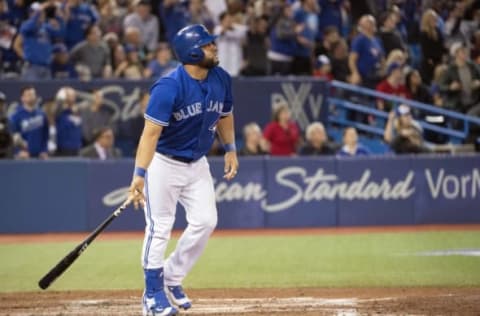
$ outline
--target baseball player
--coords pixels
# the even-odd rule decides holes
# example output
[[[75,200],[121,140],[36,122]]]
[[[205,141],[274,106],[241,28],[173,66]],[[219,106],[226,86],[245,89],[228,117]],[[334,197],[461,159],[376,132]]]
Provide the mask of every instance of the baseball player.
[[[145,289],[143,297],[143,315],[176,315],[177,307],[187,309],[191,307],[191,302],[182,289],[182,282],[201,254],[217,222],[214,188],[206,156],[214,140],[217,131],[225,149],[225,178],[229,180],[236,175],[238,167],[234,137],[232,105],[231,77],[218,64],[217,49],[214,41],[216,36],[210,35],[204,26],[196,24],[188,26],[180,30],[173,39],[173,48],[182,65],[178,66],[174,71],[158,80],[151,89],[151,96],[145,114],[145,126],[139,142],[134,173],[129,193],[136,208],[140,205],[144,206],[146,226],[142,255],[142,262],[145,278]],[[164,261],[164,255],[175,218],[177,200],[185,207],[188,226],[181,236],[173,253]]]

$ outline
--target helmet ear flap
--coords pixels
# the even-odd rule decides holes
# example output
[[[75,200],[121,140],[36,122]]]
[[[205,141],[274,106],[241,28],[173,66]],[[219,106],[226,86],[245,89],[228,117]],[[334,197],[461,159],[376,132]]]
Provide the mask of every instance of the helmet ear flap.
[[[199,62],[203,60],[204,56],[204,54],[201,48],[196,47],[196,48],[191,49],[189,53],[189,57],[196,62]]]

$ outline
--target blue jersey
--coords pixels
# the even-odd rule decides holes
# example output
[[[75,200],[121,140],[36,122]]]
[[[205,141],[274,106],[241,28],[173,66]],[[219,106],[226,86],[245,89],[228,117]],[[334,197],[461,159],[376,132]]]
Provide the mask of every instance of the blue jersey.
[[[19,106],[15,113],[10,118],[10,126],[12,130],[12,133],[19,133],[28,144],[28,150],[31,156],[35,157],[44,152],[47,152],[47,145],[49,134],[49,128],[46,114],[41,110],[37,108],[30,112],[22,106]]]
[[[363,79],[373,78],[376,74],[380,68],[382,58],[384,54],[383,49],[380,43],[377,38],[370,38],[360,33],[353,41],[351,47],[351,51],[358,53],[357,66],[358,70]]]
[[[164,127],[157,145],[156,151],[163,154],[181,157],[196,160],[207,154],[210,149],[215,137],[217,121],[223,116],[229,115],[233,109],[233,100],[231,86],[231,78],[226,71],[219,67],[214,68],[209,70],[207,78],[203,80],[194,80],[185,70],[181,64],[172,72],[166,76],[159,79],[151,88],[149,104],[144,115],[146,119]]]
[[[82,120],[80,116],[74,114],[70,109],[66,109],[61,112],[58,116],[56,120],[57,138],[57,146],[59,150],[80,150],[82,146]]]
[[[65,28],[63,20],[60,18],[56,18],[59,25],[58,30],[48,23],[44,22],[40,22],[40,13],[35,13],[32,17],[21,25],[20,32],[23,37],[23,41],[24,59],[32,64],[46,66],[50,64],[52,51],[53,47],[52,43],[57,39],[61,39],[63,37]]]
[[[98,20],[98,13],[90,4],[82,3],[77,6],[70,8],[70,15],[68,20],[66,24],[66,36],[65,41],[68,48],[72,48],[77,44],[85,39],[85,32],[87,28],[91,25],[95,24]]]

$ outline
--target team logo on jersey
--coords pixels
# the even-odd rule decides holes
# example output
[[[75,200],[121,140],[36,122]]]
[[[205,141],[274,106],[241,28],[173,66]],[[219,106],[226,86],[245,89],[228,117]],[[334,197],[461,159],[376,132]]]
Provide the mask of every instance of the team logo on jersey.
[[[176,121],[180,121],[197,115],[202,113],[202,104],[201,102],[197,102],[189,105],[184,108],[181,109],[177,112],[173,112],[173,115]]]
[[[196,102],[185,107],[176,112],[173,112],[173,116],[177,122],[178,121],[179,121],[187,119],[191,117],[193,117],[202,113],[203,111],[201,102]],[[206,112],[212,112],[223,113],[224,102],[210,100],[209,104],[206,108]]]

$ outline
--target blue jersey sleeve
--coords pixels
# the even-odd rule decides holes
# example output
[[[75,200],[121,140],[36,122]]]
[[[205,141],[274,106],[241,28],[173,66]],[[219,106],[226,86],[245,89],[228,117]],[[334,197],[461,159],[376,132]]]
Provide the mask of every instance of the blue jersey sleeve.
[[[174,79],[169,78],[165,77],[157,81],[151,89],[150,93],[150,97],[148,105],[144,115],[145,119],[162,126],[168,126],[169,122],[172,112],[172,110],[177,98],[178,89],[177,84]]]
[[[221,116],[226,116],[232,113],[233,111],[233,102],[232,85],[232,81],[231,77],[228,73],[224,71],[223,73],[225,77],[225,81],[224,79],[226,92],[225,95],[224,106],[222,112],[221,111]]]

